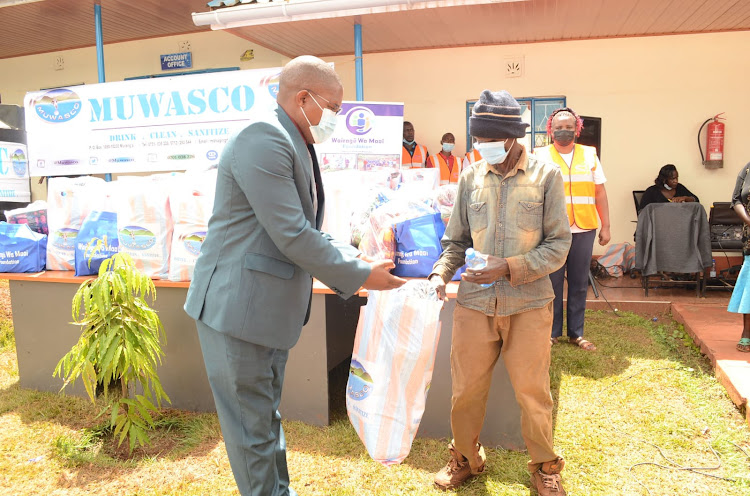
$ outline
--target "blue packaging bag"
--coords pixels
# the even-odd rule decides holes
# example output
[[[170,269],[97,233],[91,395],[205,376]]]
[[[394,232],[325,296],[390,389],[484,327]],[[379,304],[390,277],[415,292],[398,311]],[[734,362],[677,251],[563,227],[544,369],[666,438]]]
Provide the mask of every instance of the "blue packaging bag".
[[[109,211],[92,211],[84,220],[77,236],[75,248],[75,276],[97,275],[102,262],[117,253],[119,249],[119,244],[117,228],[117,214]],[[86,247],[93,239],[101,239],[104,243],[103,249],[91,255],[90,265],[86,255]]]
[[[46,258],[47,236],[33,231],[25,224],[11,224],[4,222],[0,222],[0,272],[39,272],[45,269]]]
[[[432,272],[432,268],[442,252],[442,246],[440,241],[444,235],[445,225],[441,218],[441,213],[437,213],[421,216],[398,223],[394,227],[396,246],[395,267],[392,274],[401,277],[427,277]],[[457,271],[452,280],[459,281],[466,267],[465,265]]]
[[[442,236],[443,222],[439,213],[435,213],[414,218],[395,224],[394,229],[396,245],[395,267],[393,274],[400,277],[427,277],[431,272],[432,268],[442,251],[440,240]]]
[[[396,245],[395,267],[393,274],[400,277],[427,277],[432,272],[432,268],[442,252],[442,246],[440,241],[446,229],[439,212],[435,213],[418,217],[395,224],[394,228]],[[457,272],[453,280],[459,280],[464,267]]]

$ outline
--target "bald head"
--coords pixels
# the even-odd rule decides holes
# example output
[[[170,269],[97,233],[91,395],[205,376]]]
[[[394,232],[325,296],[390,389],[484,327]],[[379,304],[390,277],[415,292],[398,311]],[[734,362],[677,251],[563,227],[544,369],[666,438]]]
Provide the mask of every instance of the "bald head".
[[[320,94],[334,92],[342,87],[340,78],[331,65],[314,56],[300,56],[289,62],[283,69],[280,75],[278,100],[286,100],[302,90],[311,90]]]
[[[340,80],[333,67],[317,57],[311,56],[300,56],[290,61],[283,69],[279,78],[279,91],[277,97],[277,103],[287,114],[298,127],[308,143],[313,143],[314,139],[309,128],[320,123],[324,107],[335,113],[340,111],[343,98],[343,88]]]

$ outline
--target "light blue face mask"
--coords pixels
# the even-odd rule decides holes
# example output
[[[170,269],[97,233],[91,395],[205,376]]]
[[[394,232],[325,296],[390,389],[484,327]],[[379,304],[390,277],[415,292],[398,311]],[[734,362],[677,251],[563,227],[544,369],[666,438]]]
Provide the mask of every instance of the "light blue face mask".
[[[449,153],[454,149],[455,145],[454,143],[443,143],[442,146],[443,151],[447,153]]]
[[[405,139],[403,139],[403,143],[407,144],[407,145],[411,146],[415,144],[415,140],[408,141]]]
[[[479,142],[474,144],[474,147],[489,164],[498,164],[504,161],[508,153],[505,149],[505,139],[504,141],[486,142]]]

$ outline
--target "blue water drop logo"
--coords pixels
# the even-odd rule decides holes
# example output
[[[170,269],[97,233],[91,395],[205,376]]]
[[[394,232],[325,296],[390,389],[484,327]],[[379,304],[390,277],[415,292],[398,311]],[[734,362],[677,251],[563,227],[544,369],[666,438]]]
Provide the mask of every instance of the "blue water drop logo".
[[[125,227],[118,232],[120,245],[132,250],[147,250],[156,245],[156,236],[149,230],[139,226],[132,225]]]
[[[370,395],[374,387],[372,378],[361,363],[353,359],[351,361],[349,378],[347,385],[347,394],[350,399],[357,401],[361,401]]]
[[[206,235],[206,231],[198,231],[185,235],[182,239],[183,245],[187,251],[191,254],[195,256],[199,255],[202,244],[205,239]]]
[[[77,116],[80,112],[82,108],[82,103],[79,96],[71,90],[64,88],[51,90],[46,92],[36,99],[32,101],[32,105],[37,116],[45,121],[53,123],[61,123],[69,121]]]
[[[26,174],[28,165],[28,161],[26,155],[22,149],[18,149],[10,155],[11,163],[15,174],[19,177],[24,177]]]

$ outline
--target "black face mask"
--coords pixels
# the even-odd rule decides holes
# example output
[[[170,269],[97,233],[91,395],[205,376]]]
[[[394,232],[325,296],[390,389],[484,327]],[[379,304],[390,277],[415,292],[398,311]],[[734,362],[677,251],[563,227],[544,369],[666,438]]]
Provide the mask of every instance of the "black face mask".
[[[570,130],[555,130],[553,133],[553,138],[555,142],[562,146],[567,146],[574,141],[575,136],[575,132]]]

